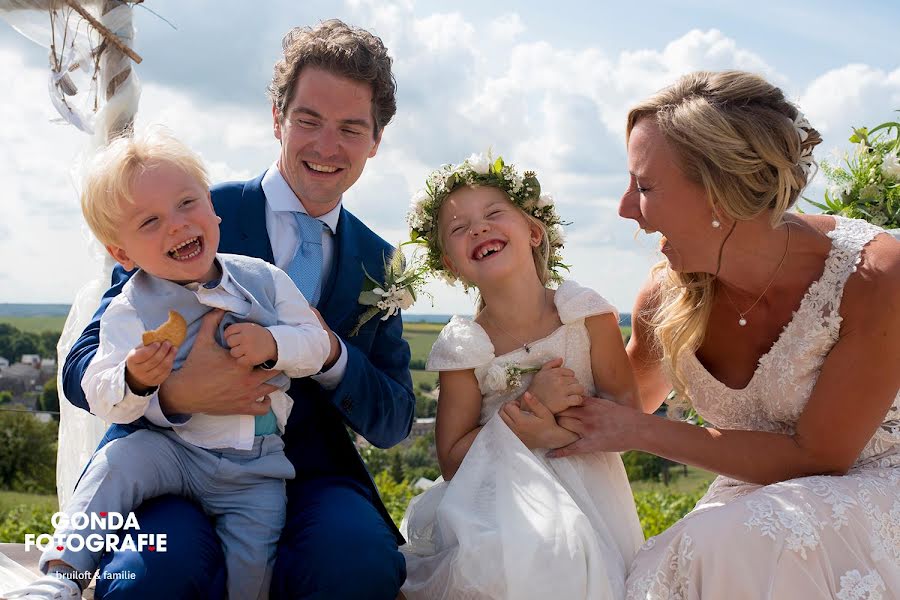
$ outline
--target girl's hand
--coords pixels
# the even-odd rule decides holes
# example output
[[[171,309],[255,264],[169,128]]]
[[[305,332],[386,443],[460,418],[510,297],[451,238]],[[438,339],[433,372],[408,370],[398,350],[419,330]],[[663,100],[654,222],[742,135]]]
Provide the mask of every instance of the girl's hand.
[[[529,392],[554,415],[568,408],[581,405],[585,390],[575,377],[574,371],[563,367],[563,358],[558,358],[545,363],[541,370],[537,372],[528,388]]]
[[[130,390],[135,394],[144,395],[154,388],[162,384],[171,372],[177,352],[177,348],[167,341],[162,342],[156,342],[147,346],[139,346],[131,350],[126,357],[125,379]]]
[[[529,449],[546,448],[554,449],[571,444],[578,439],[578,435],[559,426],[556,422],[554,415],[529,392],[525,392],[519,401],[508,402],[500,409],[499,416]]]
[[[266,328],[254,323],[237,323],[226,328],[224,332],[225,341],[229,348],[231,356],[237,359],[237,363],[242,366],[251,368],[269,361],[277,361],[277,347],[273,336]]]
[[[603,398],[586,397],[581,406],[568,409],[559,414],[557,418],[560,426],[577,434],[581,438],[570,445],[553,451],[547,455],[554,458],[598,451],[607,452],[620,452],[635,449],[642,422],[644,418],[653,418],[634,408],[624,406]]]

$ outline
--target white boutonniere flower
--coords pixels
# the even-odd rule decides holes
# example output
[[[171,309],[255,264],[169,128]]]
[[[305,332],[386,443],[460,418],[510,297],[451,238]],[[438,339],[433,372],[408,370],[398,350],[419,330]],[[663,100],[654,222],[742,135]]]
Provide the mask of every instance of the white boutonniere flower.
[[[368,306],[349,335],[353,336],[358,334],[363,325],[380,313],[382,322],[401,311],[409,309],[416,302],[416,295],[425,284],[426,269],[416,259],[409,267],[402,251],[398,247],[384,265],[384,282],[378,282],[362,267],[366,278],[357,302],[364,306]]]

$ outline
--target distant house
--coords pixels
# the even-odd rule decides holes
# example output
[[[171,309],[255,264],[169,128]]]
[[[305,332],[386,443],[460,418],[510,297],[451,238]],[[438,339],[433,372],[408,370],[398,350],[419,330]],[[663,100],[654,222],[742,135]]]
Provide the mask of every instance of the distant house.
[[[20,361],[23,364],[30,365],[36,368],[40,368],[41,363],[41,359],[39,355],[35,354],[23,354]]]
[[[411,429],[410,438],[420,437],[434,431],[435,425],[435,418],[431,417],[425,418],[417,418],[414,422]]]
[[[0,369],[8,368],[10,364],[8,359],[4,358],[5,357],[0,357]]]
[[[56,372],[57,363],[55,359],[51,358],[42,358],[40,362],[40,370],[45,373],[49,373],[52,374]]]
[[[0,390],[12,392],[14,396],[18,397],[23,395],[27,392],[41,391],[43,383],[49,378],[41,370],[30,364],[16,363],[0,371]]]

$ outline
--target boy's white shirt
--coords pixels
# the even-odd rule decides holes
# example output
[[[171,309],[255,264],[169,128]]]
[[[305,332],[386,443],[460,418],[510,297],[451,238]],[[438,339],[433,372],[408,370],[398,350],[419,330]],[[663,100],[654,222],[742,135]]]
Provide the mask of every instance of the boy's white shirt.
[[[99,347],[82,380],[82,386],[92,413],[111,423],[129,423],[143,416],[158,426],[173,428],[185,441],[206,448],[228,448],[247,449],[252,448],[256,419],[251,415],[235,415],[215,416],[203,414],[187,415],[187,421],[173,422],[164,415],[159,404],[158,390],[146,395],[134,394],[125,382],[125,366],[128,353],[140,344],[145,327],[126,294],[122,293],[113,299],[101,318]],[[276,267],[269,265],[275,284],[274,304],[277,314],[278,324],[267,328],[275,340],[278,357],[272,371],[282,371],[290,378],[305,377],[319,372],[330,354],[330,340],[302,294],[288,276]],[[220,284],[210,289],[196,283],[185,286],[196,295],[202,305],[245,314],[250,303],[238,293],[228,273],[224,268]],[[279,390],[268,395],[282,434],[293,402],[287,394]]]

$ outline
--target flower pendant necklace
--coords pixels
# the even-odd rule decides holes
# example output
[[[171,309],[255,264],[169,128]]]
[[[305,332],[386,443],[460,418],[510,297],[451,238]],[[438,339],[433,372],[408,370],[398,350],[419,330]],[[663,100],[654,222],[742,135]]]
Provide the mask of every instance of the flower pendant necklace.
[[[791,228],[789,222],[784,222],[787,229],[787,237],[784,251],[780,261],[772,277],[762,293],[746,310],[742,311],[739,309],[730,296],[726,288],[722,285],[722,289],[725,293],[727,299],[734,309],[738,312],[739,316],[738,325],[744,328],[748,323],[746,316],[758,303],[765,295],[777,277],[785,261],[789,248],[791,233]]]
[[[514,336],[506,330],[500,326],[492,319],[485,314],[484,317],[490,324],[498,329],[502,333],[520,345],[522,349],[524,349],[526,353],[530,353],[531,349],[530,345],[534,343],[534,340],[528,342],[524,342],[516,336]],[[540,313],[540,317],[542,317],[546,308],[546,289],[543,298],[544,301]]]

